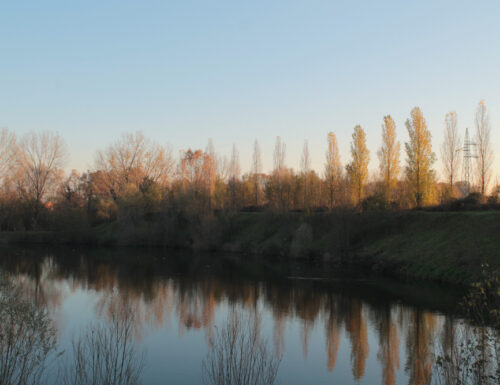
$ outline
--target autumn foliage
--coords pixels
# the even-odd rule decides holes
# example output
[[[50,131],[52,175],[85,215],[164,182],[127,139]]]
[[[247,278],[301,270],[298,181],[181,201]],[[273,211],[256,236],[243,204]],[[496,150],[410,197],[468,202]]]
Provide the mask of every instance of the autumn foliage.
[[[349,159],[343,165],[335,132],[328,132],[323,172],[319,173],[312,168],[308,143],[304,142],[299,171],[287,166],[286,145],[281,137],[276,137],[272,171],[263,172],[259,142],[255,141],[250,171],[242,173],[238,149],[234,146],[229,157],[218,155],[211,139],[205,149],[184,149],[177,157],[171,149],[146,138],[141,132],[124,134],[114,142],[98,151],[89,170],[63,172],[69,156],[63,137],[51,132],[30,133],[19,139],[7,129],[0,130],[0,230],[31,230],[83,228],[106,222],[136,223],[142,220],[159,221],[168,213],[207,218],[217,213],[232,213],[242,211],[304,212],[341,210],[404,209],[434,205],[461,196],[457,154],[460,150],[457,134],[457,120],[455,112],[446,115],[445,142],[442,147],[446,183],[438,183],[430,132],[421,109],[415,106],[406,124],[408,139],[405,143],[406,157],[404,170],[401,165],[401,153],[394,120],[388,115],[383,118],[381,146],[378,150],[379,172],[370,172],[370,154],[366,132],[360,125],[354,126]],[[476,187],[484,195],[491,176],[491,144],[489,140],[489,122],[484,102],[480,102],[476,115],[478,154]]]

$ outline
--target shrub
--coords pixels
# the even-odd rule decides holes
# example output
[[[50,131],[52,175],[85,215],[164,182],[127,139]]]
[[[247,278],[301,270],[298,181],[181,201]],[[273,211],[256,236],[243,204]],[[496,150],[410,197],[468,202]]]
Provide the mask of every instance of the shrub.
[[[32,304],[20,297],[11,283],[4,277],[0,275],[0,384],[5,385],[35,385],[41,383],[49,357],[55,352],[56,342],[56,333],[51,321],[45,311],[40,311]]]
[[[229,318],[226,325],[221,329],[216,331],[214,339],[211,344],[207,355],[202,363],[203,383],[207,385],[273,385],[275,381],[281,358],[277,358],[269,352],[266,341],[260,337],[260,318],[242,318],[238,313],[233,313]]]

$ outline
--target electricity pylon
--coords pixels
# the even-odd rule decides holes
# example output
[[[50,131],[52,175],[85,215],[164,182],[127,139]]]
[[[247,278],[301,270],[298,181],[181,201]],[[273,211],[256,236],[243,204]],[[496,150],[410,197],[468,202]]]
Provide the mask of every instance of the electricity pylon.
[[[462,168],[463,175],[462,175],[465,186],[464,187],[464,192],[466,196],[470,193],[471,187],[471,183],[472,163],[472,159],[477,158],[473,149],[476,144],[470,140],[469,136],[468,127],[466,130],[463,147],[460,149],[463,153],[463,170]]]

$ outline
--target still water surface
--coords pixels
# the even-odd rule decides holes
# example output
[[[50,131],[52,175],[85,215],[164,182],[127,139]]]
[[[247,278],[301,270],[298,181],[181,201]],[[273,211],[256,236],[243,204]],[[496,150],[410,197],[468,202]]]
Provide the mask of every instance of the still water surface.
[[[333,269],[296,263],[272,263],[226,255],[203,255],[157,250],[127,249],[88,249],[2,248],[0,252],[0,268],[20,284],[24,293],[41,308],[46,308],[56,324],[60,349],[70,350],[72,338],[93,320],[108,320],[116,310],[125,304],[134,310],[136,332],[140,346],[146,353],[146,364],[142,378],[145,385],[170,384],[201,384],[201,364],[215,330],[223,326],[232,311],[260,316],[260,330],[273,353],[282,357],[277,384],[427,384],[431,375],[434,343],[444,340],[457,321],[453,314],[463,292],[456,288],[434,286],[429,284],[411,285],[357,275],[337,272]]]

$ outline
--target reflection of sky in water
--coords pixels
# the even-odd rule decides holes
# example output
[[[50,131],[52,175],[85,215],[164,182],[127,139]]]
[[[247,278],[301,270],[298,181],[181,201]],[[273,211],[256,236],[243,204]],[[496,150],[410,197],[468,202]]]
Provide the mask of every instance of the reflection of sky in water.
[[[438,337],[444,323],[444,316],[405,305],[384,302],[370,303],[356,297],[345,296],[327,288],[311,290],[311,286],[277,285],[272,282],[258,283],[247,279],[224,281],[224,278],[213,274],[196,277],[170,273],[148,277],[122,274],[118,267],[108,263],[94,262],[90,265],[74,266],[75,270],[58,271],[57,262],[41,263],[38,281],[29,273],[16,272],[24,291],[45,304],[57,324],[60,348],[70,353],[72,337],[78,334],[95,319],[106,319],[124,301],[132,306],[136,315],[136,325],[139,344],[146,350],[146,365],[143,376],[144,384],[201,384],[201,363],[215,327],[222,326],[232,308],[251,313],[257,311],[261,316],[261,332],[273,351],[282,351],[283,356],[278,375],[278,384],[352,384],[408,384],[411,377],[413,383],[424,383],[430,373],[431,352],[428,345]],[[140,281],[147,278],[151,281]]]

